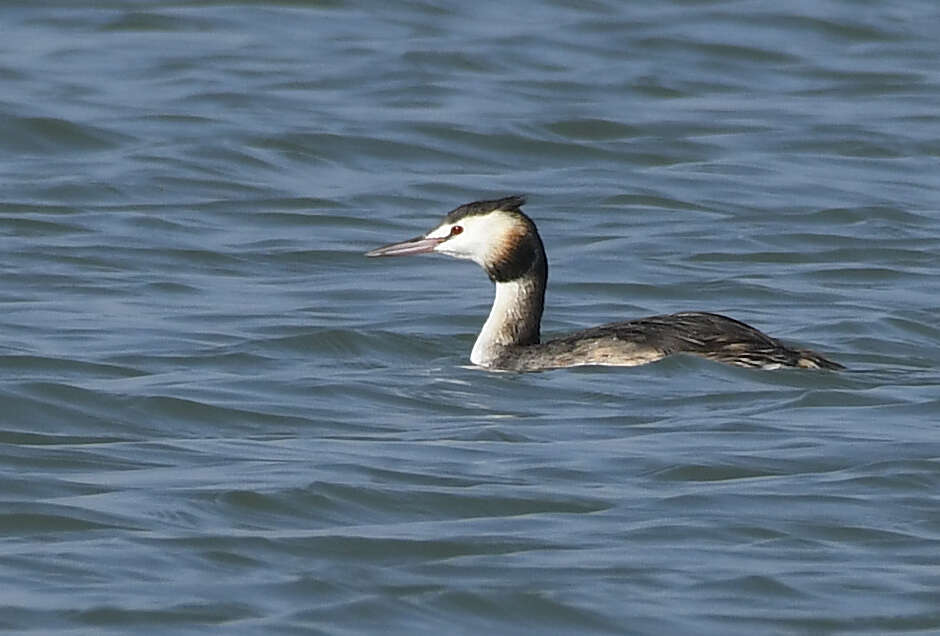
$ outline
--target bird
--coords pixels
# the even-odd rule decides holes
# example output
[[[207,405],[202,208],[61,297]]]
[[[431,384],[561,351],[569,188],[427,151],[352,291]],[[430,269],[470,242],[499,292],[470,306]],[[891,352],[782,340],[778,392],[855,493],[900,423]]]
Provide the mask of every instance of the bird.
[[[522,211],[526,198],[518,195],[463,204],[449,212],[437,226],[420,236],[374,249],[366,253],[366,257],[387,257],[434,253],[470,260],[481,266],[495,286],[495,297],[489,314],[472,348],[470,362],[488,370],[527,372],[588,365],[635,366],[655,362],[673,354],[688,354],[735,366],[762,369],[796,368],[824,370],[838,370],[846,367],[810,350],[791,347],[743,322],[717,313],[690,311],[646,317],[589,328],[542,342],[540,331],[548,273],[548,264],[544,246],[534,221]]]

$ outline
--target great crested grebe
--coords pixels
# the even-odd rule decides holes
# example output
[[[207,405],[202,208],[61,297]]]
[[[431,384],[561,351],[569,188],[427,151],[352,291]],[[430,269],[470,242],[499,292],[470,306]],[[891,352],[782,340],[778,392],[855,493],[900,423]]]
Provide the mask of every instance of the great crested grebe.
[[[583,365],[633,366],[654,362],[674,353],[686,353],[737,366],[768,369],[791,367],[811,369],[841,369],[845,367],[809,350],[790,348],[747,324],[718,314],[699,312],[685,312],[649,317],[590,328],[542,343],[539,338],[548,270],[545,251],[534,222],[521,211],[525,197],[512,196],[495,200],[479,201],[459,206],[448,214],[439,225],[425,235],[372,250],[366,256],[398,256],[436,252],[474,261],[482,267],[496,286],[495,297],[490,313],[473,347],[470,359],[473,364],[493,370],[531,371]]]

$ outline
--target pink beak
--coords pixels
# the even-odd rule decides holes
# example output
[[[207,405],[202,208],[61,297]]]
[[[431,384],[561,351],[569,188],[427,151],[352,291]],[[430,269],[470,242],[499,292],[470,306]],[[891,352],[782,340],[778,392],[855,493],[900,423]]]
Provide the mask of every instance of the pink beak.
[[[398,256],[428,253],[433,251],[435,247],[445,240],[445,237],[431,238],[420,236],[408,240],[383,246],[370,251],[365,254],[367,257]]]

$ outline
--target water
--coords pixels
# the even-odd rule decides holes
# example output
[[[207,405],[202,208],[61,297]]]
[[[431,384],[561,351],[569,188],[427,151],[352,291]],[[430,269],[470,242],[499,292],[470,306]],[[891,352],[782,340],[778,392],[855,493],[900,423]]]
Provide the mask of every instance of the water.
[[[940,74],[936,3],[816,2],[356,3],[340,1],[267,3],[145,2],[6,4],[0,9],[0,184],[0,498],[0,628],[20,633],[120,634],[573,633],[581,634],[940,633],[940,351],[938,255],[940,251]],[[726,312],[788,341],[815,348],[852,369],[846,373],[756,372],[682,357],[635,369],[577,369],[525,375],[487,373],[468,367],[469,350],[490,303],[491,286],[472,264],[431,257],[372,262],[362,251],[422,232],[463,201],[526,192],[549,251],[551,273],[545,331],[554,332],[661,312],[695,309]]]

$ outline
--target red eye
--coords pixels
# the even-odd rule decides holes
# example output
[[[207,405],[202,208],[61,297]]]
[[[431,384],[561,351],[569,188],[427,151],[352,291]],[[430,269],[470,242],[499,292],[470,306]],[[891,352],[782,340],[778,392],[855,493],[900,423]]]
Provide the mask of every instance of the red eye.
[[[462,226],[458,225],[455,225],[451,228],[449,236],[452,237],[460,234],[464,231],[463,230]]]

